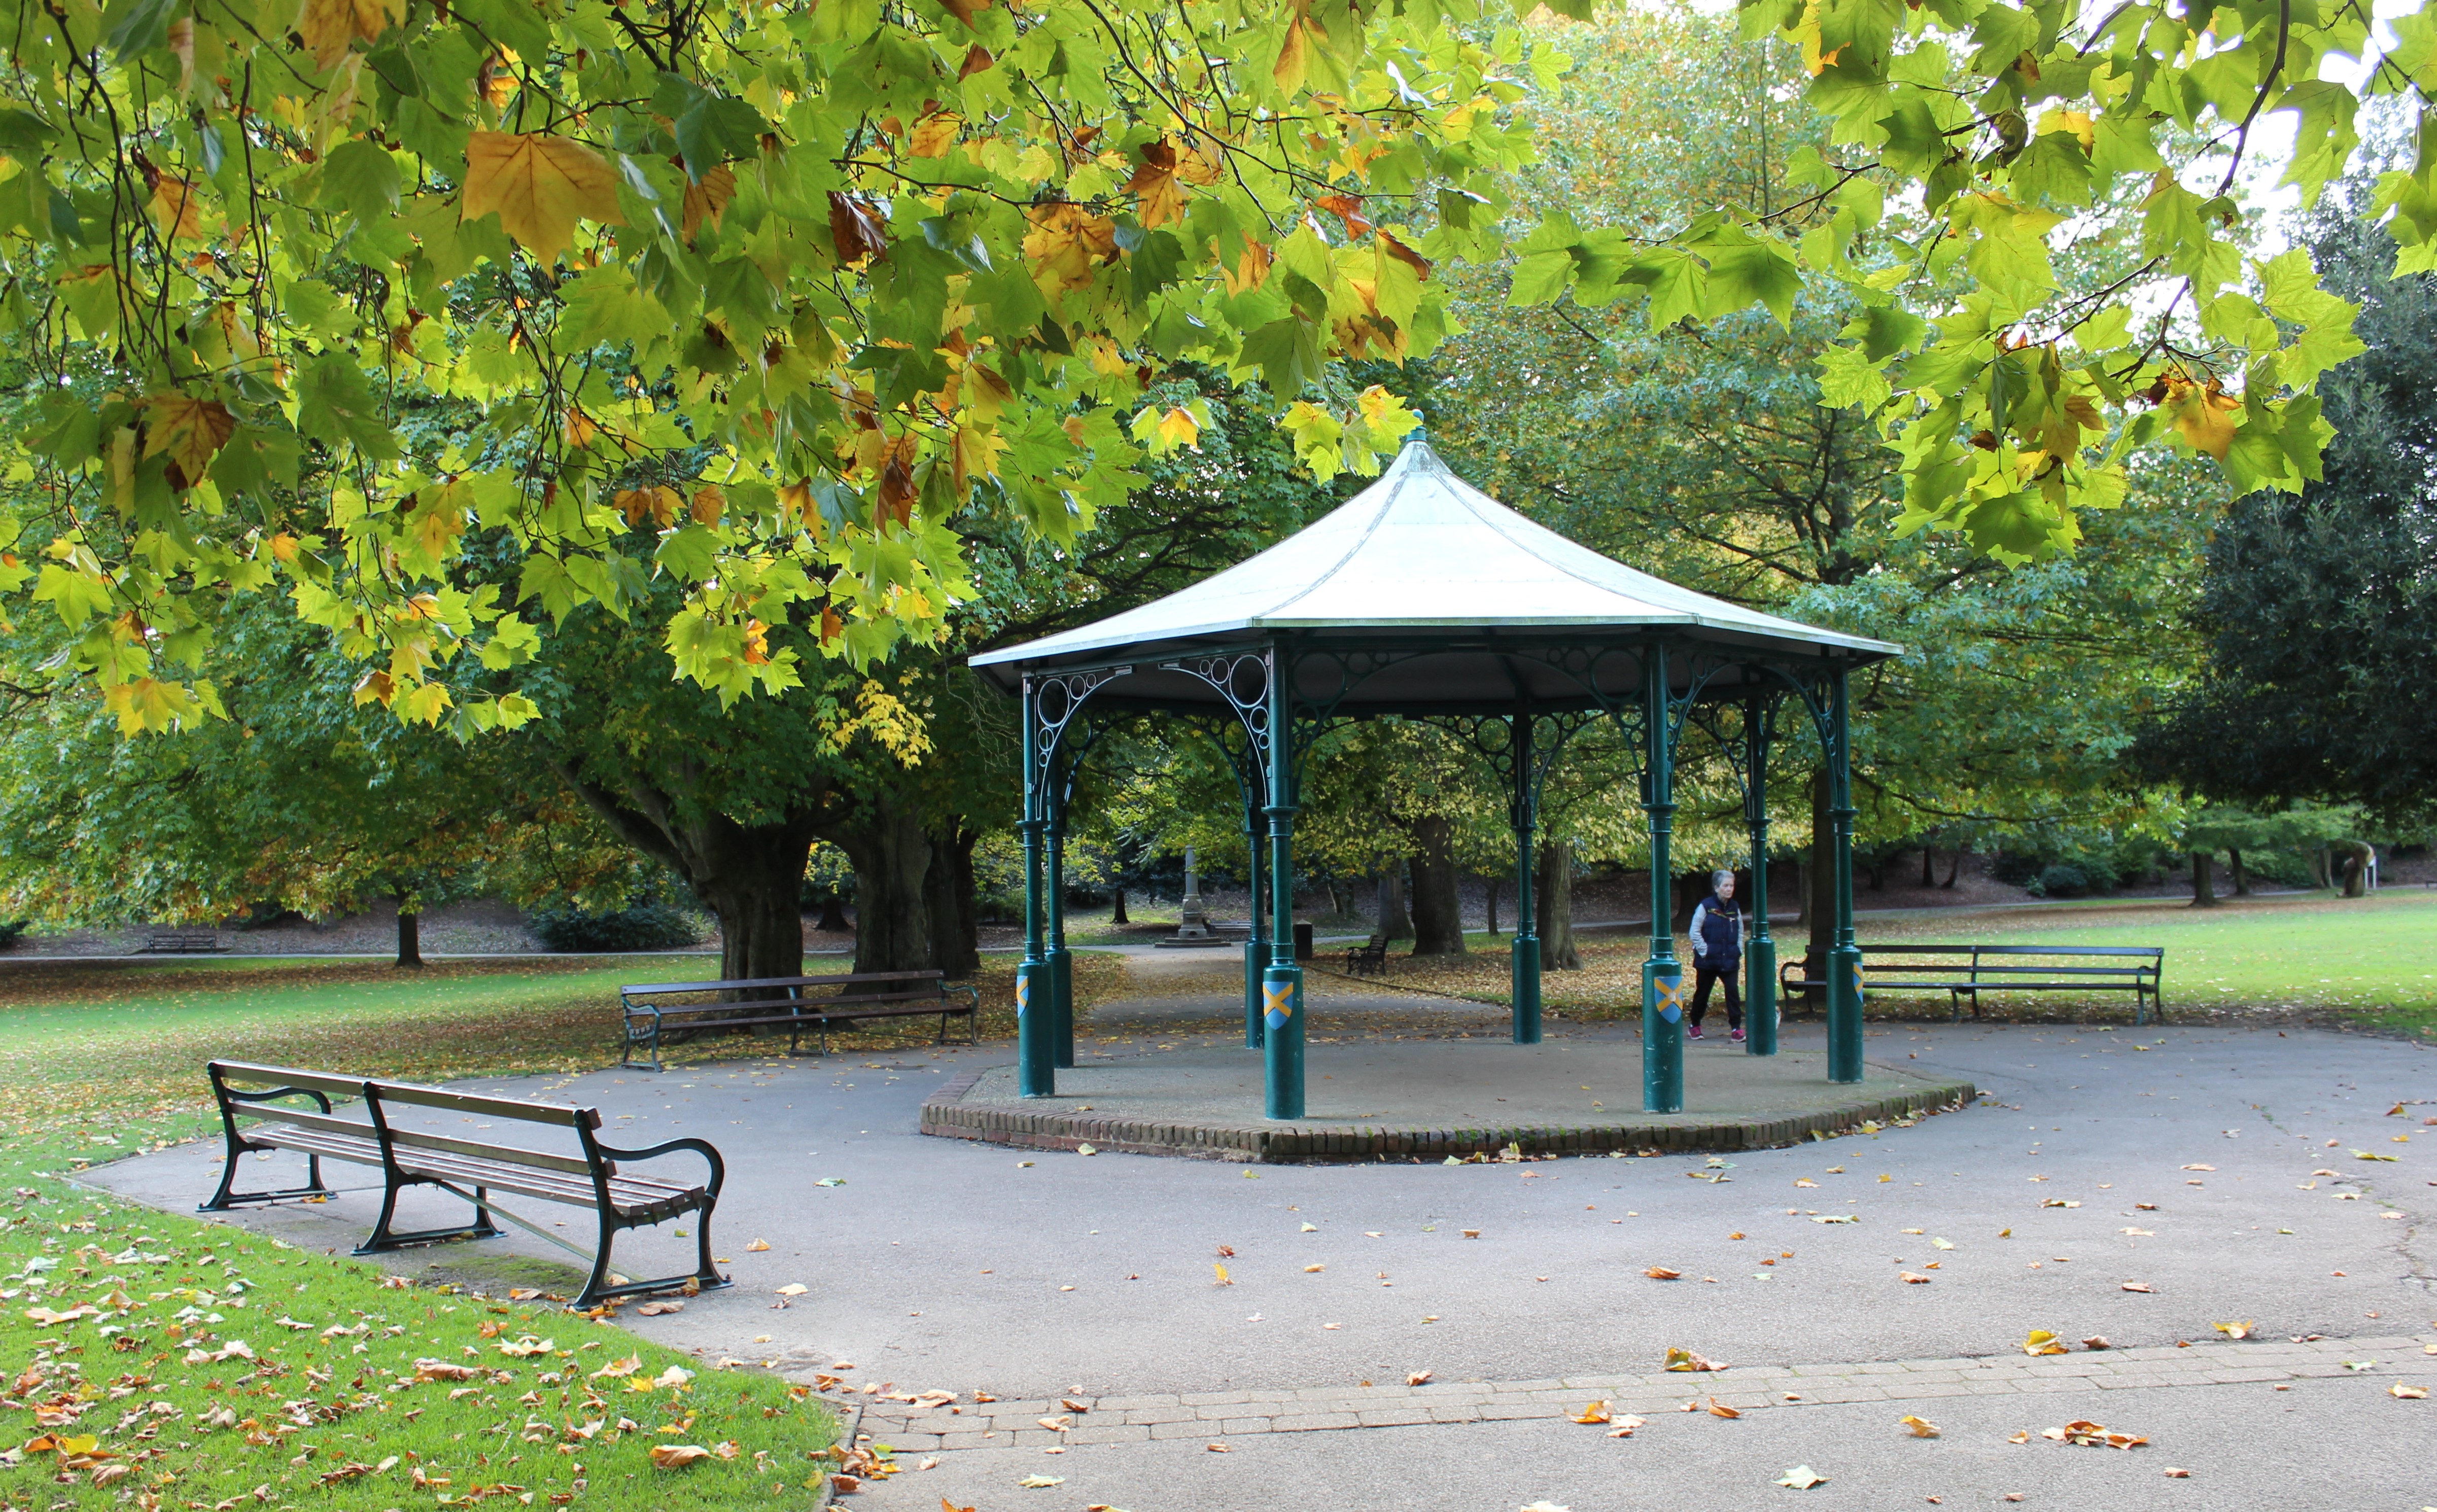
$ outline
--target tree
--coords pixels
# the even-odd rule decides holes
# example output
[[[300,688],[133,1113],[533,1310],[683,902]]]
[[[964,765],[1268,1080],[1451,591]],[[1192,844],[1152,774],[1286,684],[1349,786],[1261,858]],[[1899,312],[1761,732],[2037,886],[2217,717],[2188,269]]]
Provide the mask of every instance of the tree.
[[[615,849],[553,788],[518,782],[500,747],[473,748],[349,703],[353,669],[279,606],[256,603],[234,624],[210,659],[232,716],[178,742],[131,742],[93,690],[72,686],[8,704],[0,718],[0,890],[11,909],[65,922],[218,921],[263,905],[318,915],[356,910],[376,896],[398,905],[398,965],[420,966],[418,920],[425,906],[482,887],[523,898],[613,895],[633,882]],[[27,627],[9,638],[9,653],[33,659],[61,640],[57,624]]]
[[[2417,694],[2437,656],[2437,273],[2388,278],[2396,252],[2388,234],[2357,219],[2374,193],[2366,179],[2350,184],[2307,226],[2314,252],[2333,286],[2362,302],[2361,329],[2369,347],[2324,381],[2326,415],[2337,431],[2322,478],[2296,498],[2265,491],[2238,501],[2213,536],[2192,623],[2207,645],[2205,665],[2186,694],[2145,734],[2142,753],[2148,767],[2225,803],[2277,808],[2306,800],[2358,804],[2393,822],[2437,812],[2437,709]]]
[[[1786,325],[1807,280],[1846,318],[1819,367],[1829,399],[1865,412],[1902,458],[1907,529],[1950,529],[2009,563],[2069,549],[2082,510],[2125,498],[2127,452],[2169,439],[2211,456],[2238,489],[2301,486],[2325,437],[2311,386],[2353,350],[2347,304],[2321,292],[2305,254],[2246,264],[2237,187],[2262,114],[2299,114],[2291,178],[2312,196],[2354,147],[2352,55],[2371,58],[2369,90],[2421,96],[2437,74],[2437,19],[2407,15],[2381,49],[2366,6],[2192,9],[2148,0],[2071,15],[2049,0],[1748,0],[1744,30],[1798,51],[1829,138],[1785,158],[1790,197],[1730,192],[1650,226],[1512,218],[1500,175],[1532,150],[1520,99],[1560,65],[1537,11],[1051,0],[1025,11],[979,3],[636,9],[608,0],[308,6],[300,16],[167,2],[6,16],[0,245],[14,273],[0,318],[42,381],[0,532],[0,592],[32,591],[78,634],[55,677],[89,677],[139,730],[187,729],[221,711],[199,660],[226,602],[274,583],[364,671],[359,689],[403,718],[474,732],[535,717],[528,699],[461,673],[560,655],[552,628],[586,603],[623,616],[660,571],[683,586],[674,613],[647,617],[677,674],[731,699],[803,682],[810,656],[852,665],[938,638],[973,582],[953,521],[974,510],[1061,541],[1142,482],[1142,455],[1190,437],[1192,415],[1140,403],[1143,378],[1182,358],[1264,378],[1307,464],[1366,467],[1408,423],[1385,393],[1335,385],[1328,356],[1422,357],[1445,331],[1438,266],[1517,244],[1516,303],[1638,304],[1654,330],[1758,308]],[[2419,269],[2437,252],[2437,151],[2381,185],[2379,208]],[[2066,236],[2137,239],[2138,262],[2102,288],[2066,288],[2052,251]],[[399,437],[401,409],[436,395],[465,408],[446,435]],[[512,588],[470,589],[460,566],[508,540],[519,558]]]

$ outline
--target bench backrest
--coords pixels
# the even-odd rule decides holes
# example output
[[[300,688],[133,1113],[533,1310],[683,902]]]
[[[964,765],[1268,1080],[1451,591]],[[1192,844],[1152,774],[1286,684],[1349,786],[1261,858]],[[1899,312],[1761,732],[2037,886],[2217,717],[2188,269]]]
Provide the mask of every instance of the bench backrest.
[[[365,1102],[370,1123],[310,1110],[273,1109],[262,1104],[231,1104],[233,1112],[330,1133],[359,1136],[369,1133],[397,1146],[494,1159],[532,1168],[574,1174],[614,1175],[614,1167],[595,1156],[592,1134],[603,1122],[599,1110],[491,1097],[421,1085],[253,1064],[214,1061],[209,1068],[217,1085],[234,1081],[314,1091],[332,1099],[360,1099]],[[578,1155],[394,1127],[386,1110],[392,1105],[429,1107],[486,1118],[576,1130],[583,1152]]]
[[[945,974],[937,970],[896,972],[628,985],[620,988],[622,998],[666,994],[691,994],[779,989],[796,991],[806,988],[839,987],[893,982],[939,981]]]

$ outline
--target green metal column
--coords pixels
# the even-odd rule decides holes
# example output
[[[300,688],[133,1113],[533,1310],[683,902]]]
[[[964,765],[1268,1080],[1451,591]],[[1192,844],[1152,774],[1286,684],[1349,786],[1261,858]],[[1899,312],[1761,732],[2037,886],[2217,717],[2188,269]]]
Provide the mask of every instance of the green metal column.
[[[1275,1119],[1300,1119],[1306,1115],[1304,974],[1293,959],[1291,824],[1295,811],[1292,774],[1293,755],[1288,659],[1274,646],[1270,660],[1267,720],[1267,778],[1271,918],[1271,958],[1262,979],[1267,1116]]]
[[[1768,923],[1768,818],[1766,786],[1770,699],[1765,694],[1753,697],[1745,706],[1746,816],[1750,833],[1752,879],[1749,906],[1754,924],[1745,950],[1746,1052],[1755,1056],[1774,1056],[1778,1051],[1777,950]]]
[[[1512,1039],[1516,1045],[1541,1043],[1541,954],[1536,929],[1534,878],[1537,788],[1534,718],[1528,712],[1512,715],[1510,752],[1513,762],[1514,790],[1510,798],[1510,811],[1517,859],[1517,923],[1511,942],[1512,982]]]
[[[1065,783],[1061,781],[1053,783],[1051,818],[1047,828],[1046,870],[1047,936],[1046,950],[1051,993],[1051,1032],[1054,1066],[1062,1070],[1075,1066],[1072,990],[1072,965],[1065,940],[1065,895],[1063,845],[1065,837]]]
[[[1041,888],[1044,773],[1040,746],[1042,734],[1038,698],[1031,678],[1026,678],[1023,689],[1024,818],[1020,825],[1025,850],[1026,954],[1017,970],[1016,993],[1019,1036],[1019,1093],[1027,1098],[1053,1096],[1055,1089],[1052,997],[1054,993],[1052,971],[1045,957],[1044,923]]]
[[[1261,1048],[1265,1040],[1262,983],[1269,958],[1268,899],[1264,896],[1262,882],[1267,870],[1262,862],[1264,836],[1259,809],[1247,802],[1246,830],[1248,840],[1248,898],[1251,932],[1244,949],[1245,1030],[1247,1048]]]
[[[1852,823],[1855,814],[1850,796],[1850,751],[1848,675],[1841,662],[1832,670],[1831,683],[1830,814],[1833,846],[1834,939],[1827,961],[1829,1070],[1831,1082],[1858,1083],[1864,1081],[1863,968],[1853,926]]]
[[[1644,1112],[1679,1113],[1683,1103],[1682,968],[1673,954],[1671,851],[1673,804],[1669,674],[1664,644],[1653,644],[1644,655],[1645,809],[1649,824],[1652,913],[1649,958],[1643,969],[1643,1044]]]

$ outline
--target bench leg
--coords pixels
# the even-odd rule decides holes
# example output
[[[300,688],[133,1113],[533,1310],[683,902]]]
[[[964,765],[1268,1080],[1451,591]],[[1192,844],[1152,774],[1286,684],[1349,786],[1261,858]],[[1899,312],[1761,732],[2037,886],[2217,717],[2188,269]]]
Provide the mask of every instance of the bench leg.
[[[730,1278],[716,1271],[710,1230],[715,1197],[694,1210],[698,1254],[697,1271],[692,1275],[611,1285],[609,1268],[616,1233],[631,1225],[607,1209],[601,1212],[599,1237],[591,1273],[571,1305],[587,1309],[617,1298],[684,1289],[690,1284],[694,1291],[722,1290],[733,1284]]]
[[[398,1233],[391,1227],[399,1193],[408,1186],[421,1184],[412,1182],[395,1182],[385,1187],[382,1206],[371,1235],[352,1252],[359,1257],[412,1247],[455,1240],[500,1237],[503,1231],[493,1224],[483,1200],[487,1195],[487,1188],[476,1187],[475,1222],[456,1228]]]
[[[221,1177],[213,1197],[197,1207],[200,1212],[224,1211],[243,1205],[315,1198],[324,1198],[334,1195],[324,1184],[320,1170],[318,1155],[308,1155],[307,1184],[302,1187],[239,1194],[233,1189],[239,1152],[233,1149],[226,1160]]]

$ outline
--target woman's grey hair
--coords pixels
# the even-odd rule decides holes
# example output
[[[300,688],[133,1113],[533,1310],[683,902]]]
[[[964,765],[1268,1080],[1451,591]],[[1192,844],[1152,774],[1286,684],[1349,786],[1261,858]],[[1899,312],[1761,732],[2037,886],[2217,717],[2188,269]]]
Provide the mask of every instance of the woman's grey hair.
[[[1730,869],[1720,869],[1712,871],[1712,883],[1713,888],[1732,882],[1735,874]]]

